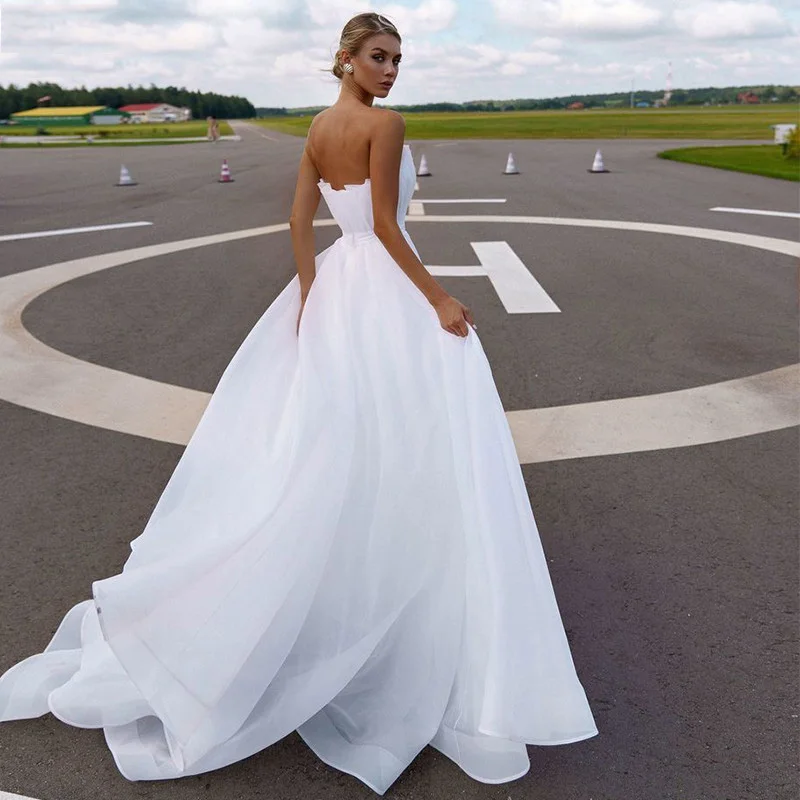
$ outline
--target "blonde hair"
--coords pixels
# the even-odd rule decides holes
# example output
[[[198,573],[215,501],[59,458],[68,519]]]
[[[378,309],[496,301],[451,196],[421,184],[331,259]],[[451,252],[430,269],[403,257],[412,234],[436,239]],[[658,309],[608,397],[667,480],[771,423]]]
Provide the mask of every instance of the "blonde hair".
[[[345,24],[340,37],[339,48],[336,52],[332,66],[325,71],[332,73],[335,77],[341,80],[344,74],[340,57],[342,50],[346,50],[353,56],[358,54],[366,40],[375,35],[387,33],[396,37],[398,42],[402,43],[401,37],[394,24],[384,16],[373,12],[367,12],[356,15]]]

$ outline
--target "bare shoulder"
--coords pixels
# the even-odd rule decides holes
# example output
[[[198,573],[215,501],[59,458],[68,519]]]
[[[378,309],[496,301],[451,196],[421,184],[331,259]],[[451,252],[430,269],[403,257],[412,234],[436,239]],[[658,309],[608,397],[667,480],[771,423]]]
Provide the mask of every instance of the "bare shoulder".
[[[401,123],[405,126],[405,120],[402,114],[390,108],[373,108],[372,111],[376,116],[378,118],[385,120],[393,120],[397,123]]]
[[[310,134],[318,120],[323,118],[327,110],[326,109],[316,113],[313,117],[312,117],[307,130],[307,133]]]
[[[371,145],[387,146],[391,150],[399,147],[404,142],[406,125],[404,117],[399,113],[391,109],[375,109],[372,113],[372,123],[370,133],[370,141]]]
[[[306,132],[305,149],[310,153],[314,162],[316,162],[316,141],[318,137],[317,132],[315,132],[315,123],[322,118],[327,110],[326,109],[315,114],[312,118]]]
[[[378,108],[380,109],[373,109],[373,121],[376,128],[382,133],[404,133],[406,125],[405,118],[398,112],[392,109]]]

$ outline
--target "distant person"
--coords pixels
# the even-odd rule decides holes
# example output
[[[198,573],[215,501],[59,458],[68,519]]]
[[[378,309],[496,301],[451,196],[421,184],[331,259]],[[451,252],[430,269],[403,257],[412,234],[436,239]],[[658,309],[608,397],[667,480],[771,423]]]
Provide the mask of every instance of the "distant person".
[[[214,116],[208,116],[207,119],[208,126],[207,137],[210,141],[217,142],[219,140],[220,136],[219,128],[217,120]]]

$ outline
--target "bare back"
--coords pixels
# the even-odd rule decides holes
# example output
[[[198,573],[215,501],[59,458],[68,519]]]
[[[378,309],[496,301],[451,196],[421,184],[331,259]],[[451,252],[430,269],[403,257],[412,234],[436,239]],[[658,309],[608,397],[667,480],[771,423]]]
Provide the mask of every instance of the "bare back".
[[[397,213],[399,190],[399,175],[405,132],[405,122],[401,114],[391,109],[350,105],[329,107],[315,116],[309,128],[298,171],[298,176],[290,220],[296,229],[310,229],[321,198],[320,178],[334,190],[341,190],[347,185],[364,184],[368,179],[371,187],[372,212],[375,230],[395,232],[402,238],[397,222]]]
[[[370,177],[370,141],[375,125],[385,111],[373,108],[342,108],[330,107],[316,115],[308,135],[307,149],[321,177],[335,189],[341,189],[346,184],[360,184]]]

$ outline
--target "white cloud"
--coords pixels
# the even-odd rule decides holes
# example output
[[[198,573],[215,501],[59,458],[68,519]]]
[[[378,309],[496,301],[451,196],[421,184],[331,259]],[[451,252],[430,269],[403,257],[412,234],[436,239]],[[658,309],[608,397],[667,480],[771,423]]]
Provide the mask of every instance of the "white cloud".
[[[564,44],[562,39],[551,37],[541,37],[533,41],[533,46],[538,49],[545,50],[558,50],[562,48]]]
[[[451,25],[458,13],[458,3],[454,0],[422,0],[414,6],[402,5],[398,3],[386,3],[381,5],[379,11],[397,26],[400,33],[404,37],[404,31],[416,30],[429,33],[444,30]],[[333,35],[338,37],[346,21],[354,15],[370,10],[364,0],[306,0],[305,5],[310,25],[334,31]]]
[[[544,0],[491,0],[499,22],[541,30],[545,29],[570,34],[595,34],[615,36],[641,34],[656,30],[664,18],[664,12],[641,0]]]
[[[28,27],[19,38],[20,43],[36,43],[39,47],[46,46],[53,52],[63,52],[77,46],[97,45],[108,51],[114,51],[124,54],[137,51],[151,53],[187,52],[197,54],[217,43],[218,37],[213,26],[202,22],[188,21],[169,27],[131,23],[116,25],[97,22],[91,25],[74,21],[63,23],[49,22]]]
[[[422,33],[438,32],[450,28],[458,13],[458,3],[454,0],[425,0],[415,7],[392,5],[382,6],[380,12],[390,18],[398,27],[399,32],[403,35],[404,31],[418,31]]]
[[[723,2],[702,2],[697,5],[674,11],[674,18],[678,27],[698,39],[715,39],[783,36],[790,32],[791,26],[774,5],[762,2],[737,2],[733,0],[727,0]]]
[[[800,72],[799,11],[795,0],[490,0],[389,0],[377,9],[397,24],[403,38],[403,63],[398,81],[386,104],[395,104],[556,95],[629,90],[633,78],[637,89],[663,89],[669,60],[673,62],[675,87],[740,84],[793,83]],[[365,0],[56,0],[0,0],[4,13],[0,84],[50,80],[72,87],[155,83],[244,96],[259,106],[327,105],[335,101],[340,83],[324,71],[329,67],[343,25],[351,15],[370,9]]]
[[[531,67],[548,67],[560,62],[561,57],[552,53],[541,51],[525,51],[521,52],[510,53],[500,67],[500,73],[504,75],[513,76],[522,76],[529,73]]]
[[[691,66],[699,73],[704,73],[710,71],[715,71],[719,69],[718,65],[702,57],[690,57],[684,59],[684,63]]]
[[[102,73],[114,69],[116,65],[116,61],[113,55],[109,55],[99,54],[83,55],[77,54],[73,55],[53,54],[49,56],[52,66],[57,66],[64,69],[73,70],[90,73]]]
[[[720,60],[723,64],[730,65],[742,65],[752,63],[754,59],[753,53],[749,51],[736,51],[738,52],[725,53],[720,56]]]
[[[613,76],[628,75],[627,67],[618,62],[612,62],[596,65],[586,65],[575,62],[555,67],[556,71],[572,73],[576,75],[595,76]]]
[[[307,42],[297,35],[281,30],[267,27],[259,18],[249,18],[245,17],[240,19],[232,18],[225,21],[219,29],[219,35],[237,60],[245,58],[251,61],[254,57],[267,60],[272,56],[291,49],[307,47]]]
[[[191,12],[201,17],[220,17],[225,18],[248,17],[253,14],[254,4],[249,0],[224,0],[224,3],[219,0],[189,0],[188,7]],[[289,5],[288,1],[280,5]],[[267,11],[270,7],[271,6],[267,6]]]
[[[284,29],[288,24],[298,27],[309,24],[304,16],[305,3],[300,0],[281,0],[281,2],[255,2],[251,0],[187,0],[188,12],[201,19],[212,19],[223,24],[228,21],[241,21],[249,19],[258,19],[266,26],[273,26]]]
[[[511,53],[507,59],[510,63],[528,66],[547,66],[557,64],[561,59],[561,57],[552,53],[541,51],[525,51],[517,53]]]
[[[1,7],[10,14],[25,16],[48,16],[70,14],[94,13],[113,9],[118,6],[118,0],[40,0],[36,2],[29,0],[4,0]]]
[[[549,52],[524,50],[509,50],[483,44],[473,45],[450,44],[444,45],[431,45],[423,42],[409,47],[404,56],[414,67],[404,74],[401,66],[401,81],[410,80],[421,86],[433,81],[445,85],[455,80],[462,81],[491,78],[497,75],[512,76],[524,76],[541,67],[548,67],[560,61],[560,56]]]

